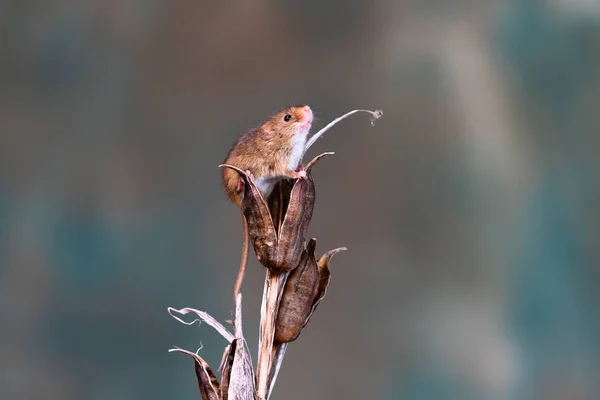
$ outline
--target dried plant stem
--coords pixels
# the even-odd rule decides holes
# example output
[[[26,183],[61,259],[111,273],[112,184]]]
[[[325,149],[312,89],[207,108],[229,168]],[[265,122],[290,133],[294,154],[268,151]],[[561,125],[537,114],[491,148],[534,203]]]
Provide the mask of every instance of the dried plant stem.
[[[259,355],[257,367],[257,396],[259,400],[267,400],[270,393],[270,372],[275,360],[274,354],[273,343],[275,323],[280,300],[288,273],[267,270],[265,286],[261,308],[261,315],[259,341]]]
[[[284,343],[280,344],[278,343],[273,345],[273,366],[270,371],[268,379],[268,387],[267,398],[269,398],[272,392],[280,369],[287,349],[288,343]]]
[[[354,114],[359,112],[363,112],[371,114],[372,116],[371,124],[374,124],[374,121],[380,118],[383,114],[382,110],[374,110],[376,111],[369,110],[357,109],[349,112],[337,118],[313,135],[311,137],[306,144],[303,155],[304,155],[313,144],[328,130],[339,122],[348,117]]]
[[[234,324],[235,337],[238,338],[243,338],[242,317],[242,295],[240,292],[236,297],[236,304]]]
[[[248,261],[249,246],[248,239],[248,226],[246,218],[242,210],[241,215],[243,230],[243,242],[242,253],[238,275],[235,285],[234,290],[234,301],[238,302],[237,301],[237,297],[241,294],[241,289],[243,282]]]

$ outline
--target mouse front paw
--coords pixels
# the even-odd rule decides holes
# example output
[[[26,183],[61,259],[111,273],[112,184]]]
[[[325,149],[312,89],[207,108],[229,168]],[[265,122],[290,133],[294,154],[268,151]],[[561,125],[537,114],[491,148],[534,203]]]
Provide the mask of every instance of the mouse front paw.
[[[292,174],[292,178],[295,179],[306,179],[307,177],[306,171],[304,170],[300,170],[302,171],[295,172]]]

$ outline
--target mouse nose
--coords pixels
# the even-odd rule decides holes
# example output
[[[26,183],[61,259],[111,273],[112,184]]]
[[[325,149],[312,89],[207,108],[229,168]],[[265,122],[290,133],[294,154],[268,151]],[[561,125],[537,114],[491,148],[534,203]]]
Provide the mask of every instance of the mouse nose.
[[[311,119],[312,119],[313,114],[312,111],[312,109],[307,105],[303,107],[304,115],[305,113],[306,118]]]

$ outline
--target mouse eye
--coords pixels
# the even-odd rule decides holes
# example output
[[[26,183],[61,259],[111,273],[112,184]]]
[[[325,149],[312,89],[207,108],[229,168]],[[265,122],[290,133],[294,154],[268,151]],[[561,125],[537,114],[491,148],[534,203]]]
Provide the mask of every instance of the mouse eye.
[[[292,116],[290,114],[286,114],[284,117],[284,121],[287,122],[291,120]]]

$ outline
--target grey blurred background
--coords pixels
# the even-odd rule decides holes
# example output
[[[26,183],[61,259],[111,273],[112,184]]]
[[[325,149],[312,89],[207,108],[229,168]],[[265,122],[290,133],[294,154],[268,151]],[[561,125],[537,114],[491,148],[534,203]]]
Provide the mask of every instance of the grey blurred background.
[[[225,342],[207,326],[184,327],[166,313],[167,306],[204,308],[222,322],[232,317],[231,293],[240,257],[241,229],[238,210],[225,199],[217,167],[238,135],[286,104],[310,103],[318,119],[313,131],[352,108],[383,108],[385,116],[372,128],[366,114],[341,122],[311,149],[308,158],[326,150],[337,152],[314,169],[318,200],[309,234],[318,238],[318,253],[343,245],[350,249],[332,260],[333,275],[328,294],[300,338],[290,346],[273,397],[279,399],[600,399],[600,181],[600,4],[597,0],[445,1],[290,1],[112,0],[80,2],[72,0],[4,1],[0,2],[0,399],[199,399],[191,358],[166,352],[174,345],[194,350],[203,345],[200,355],[217,368]],[[258,310],[264,272],[253,256],[245,284],[245,329],[253,356],[256,352]]]

